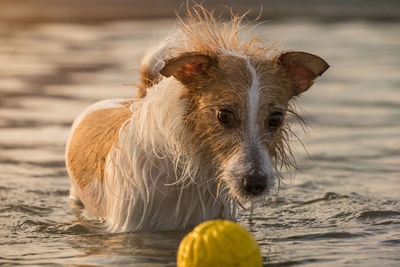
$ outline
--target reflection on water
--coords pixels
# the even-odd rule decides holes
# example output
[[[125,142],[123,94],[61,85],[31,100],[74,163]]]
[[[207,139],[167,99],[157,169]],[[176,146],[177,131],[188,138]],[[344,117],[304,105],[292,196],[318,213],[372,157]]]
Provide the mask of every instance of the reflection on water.
[[[84,262],[89,263],[93,262],[100,263],[104,265],[129,265],[143,263],[165,266],[175,266],[176,251],[180,241],[188,231],[171,231],[173,232],[150,233],[133,233],[106,235],[77,235],[71,242],[73,248],[80,251],[79,258],[83,258]],[[79,259],[77,262],[81,262]]]
[[[258,27],[258,32],[272,40],[281,41],[283,47],[311,52],[320,55],[333,66],[300,101],[304,116],[311,125],[307,134],[299,133],[309,152],[311,160],[297,142],[299,172],[294,180],[287,180],[276,200],[268,201],[256,208],[253,219],[249,221],[248,211],[242,211],[238,221],[252,231],[261,245],[265,265],[372,265],[395,265],[400,259],[400,90],[400,47],[399,24],[374,24],[351,22],[335,24],[301,23],[268,23]],[[63,24],[44,24],[27,27],[0,24],[0,262],[11,265],[66,264],[89,265],[174,265],[176,248],[186,231],[151,233],[104,234],[75,207],[71,207],[68,198],[69,183],[64,165],[64,146],[72,120],[88,105],[99,99],[135,96],[136,88],[125,85],[138,81],[138,62],[145,49],[155,40],[161,39],[171,28],[172,21],[130,21],[95,25]]]

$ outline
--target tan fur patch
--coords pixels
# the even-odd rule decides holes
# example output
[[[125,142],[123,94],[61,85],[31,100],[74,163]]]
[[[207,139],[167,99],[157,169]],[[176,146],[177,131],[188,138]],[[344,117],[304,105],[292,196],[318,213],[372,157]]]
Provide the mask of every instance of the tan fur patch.
[[[233,55],[220,55],[207,72],[208,78],[189,85],[183,97],[189,99],[188,111],[185,122],[194,133],[196,142],[195,146],[207,150],[218,166],[220,164],[242,146],[249,142],[249,90],[253,82],[253,78],[258,79],[259,99],[257,112],[258,136],[270,153],[288,165],[293,165],[285,152],[291,153],[285,145],[287,140],[286,130],[290,125],[285,124],[277,130],[268,129],[268,118],[271,113],[278,111],[284,114],[289,110],[288,106],[291,96],[291,81],[286,77],[284,68],[279,65],[273,58],[261,57],[245,57]],[[226,109],[234,112],[235,122],[231,127],[224,127],[218,122],[217,115],[219,109]],[[257,77],[253,77],[245,61],[250,61],[256,72]]]
[[[208,78],[199,83],[191,85],[182,97],[189,99],[188,112],[186,116],[185,122],[194,133],[196,142],[194,145],[198,149],[205,149],[209,151],[209,155],[220,164],[225,159],[229,157],[238,147],[244,136],[243,132],[246,132],[247,108],[247,93],[248,89],[251,84],[251,76],[246,66],[245,60],[241,57],[226,55],[218,56],[218,61],[212,66],[208,72]],[[219,109],[228,109],[234,112],[235,116],[235,124],[227,128],[218,123],[217,114]]]
[[[79,123],[74,132],[71,140],[67,154],[67,160],[72,175],[82,190],[96,177],[102,182],[104,178],[104,170],[107,156],[113,145],[117,143],[119,131],[124,122],[128,120],[131,116],[131,112],[126,104],[120,108],[110,108],[95,111],[89,114]]]

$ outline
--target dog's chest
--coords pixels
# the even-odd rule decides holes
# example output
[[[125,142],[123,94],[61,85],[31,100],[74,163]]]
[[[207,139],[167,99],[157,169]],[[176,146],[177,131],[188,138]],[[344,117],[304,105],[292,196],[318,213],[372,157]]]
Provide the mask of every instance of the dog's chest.
[[[218,197],[204,188],[179,188],[172,186],[162,185],[157,188],[153,199],[147,208],[143,215],[148,218],[146,227],[145,225],[143,230],[152,229],[163,230],[178,229],[182,229],[194,226],[206,220],[221,218],[230,218],[231,212],[229,205],[225,202],[221,196]]]

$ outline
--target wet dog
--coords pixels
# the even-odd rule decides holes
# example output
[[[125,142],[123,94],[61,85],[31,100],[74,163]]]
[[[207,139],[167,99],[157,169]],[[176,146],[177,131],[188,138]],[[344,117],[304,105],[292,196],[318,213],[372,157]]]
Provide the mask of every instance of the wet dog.
[[[263,198],[272,192],[279,180],[281,167],[293,164],[288,140],[290,125],[288,118],[293,112],[294,99],[311,87],[316,78],[329,68],[328,64],[318,56],[303,52],[282,52],[253,37],[243,42],[241,35],[243,17],[234,16],[230,22],[218,22],[208,10],[198,7],[193,9],[185,19],[179,19],[179,28],[176,33],[164,40],[158,48],[143,59],[141,70],[143,83],[136,99],[129,100],[121,99],[102,101],[91,106],[74,122],[71,135],[67,145],[66,162],[71,182],[71,197],[82,202],[90,215],[105,219],[105,225],[111,232],[168,230],[192,227],[203,221],[216,218],[234,219],[238,204],[249,201]]]

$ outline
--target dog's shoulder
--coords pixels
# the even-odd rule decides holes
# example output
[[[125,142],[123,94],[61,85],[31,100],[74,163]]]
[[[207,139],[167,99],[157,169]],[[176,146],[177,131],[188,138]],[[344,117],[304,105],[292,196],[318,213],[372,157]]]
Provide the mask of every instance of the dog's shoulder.
[[[97,178],[101,182],[104,177],[104,169],[107,156],[113,146],[118,143],[119,137],[119,131],[124,124],[132,115],[130,105],[136,100],[115,99],[117,100],[109,100],[101,101],[91,106],[82,113],[74,123],[70,139],[67,148],[67,164],[70,172],[79,186],[83,189],[93,180]]]

